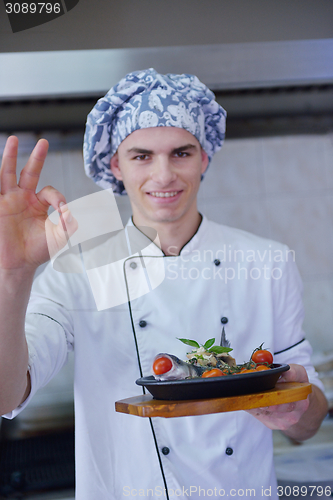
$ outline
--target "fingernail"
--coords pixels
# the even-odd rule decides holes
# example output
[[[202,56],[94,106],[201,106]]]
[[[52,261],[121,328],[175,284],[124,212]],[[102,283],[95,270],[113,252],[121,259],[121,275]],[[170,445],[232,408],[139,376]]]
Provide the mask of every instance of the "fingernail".
[[[68,212],[67,222],[70,223],[71,222],[73,218],[71,212]]]
[[[59,208],[60,208],[66,204],[62,201],[59,203]]]

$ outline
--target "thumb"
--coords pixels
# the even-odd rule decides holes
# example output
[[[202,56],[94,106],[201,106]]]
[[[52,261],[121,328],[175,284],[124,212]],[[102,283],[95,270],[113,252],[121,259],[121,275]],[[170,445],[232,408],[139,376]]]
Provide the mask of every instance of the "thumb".
[[[308,376],[306,371],[304,367],[300,365],[296,364],[290,364],[290,369],[282,374],[280,378],[279,377],[279,382],[308,382]]]
[[[45,227],[47,244],[50,258],[52,259],[69,243],[69,239],[75,232],[78,228],[78,224],[76,219],[72,215],[67,206],[63,202],[59,206],[58,215],[59,213],[59,220],[57,224],[55,224],[51,221],[49,217],[45,220]]]

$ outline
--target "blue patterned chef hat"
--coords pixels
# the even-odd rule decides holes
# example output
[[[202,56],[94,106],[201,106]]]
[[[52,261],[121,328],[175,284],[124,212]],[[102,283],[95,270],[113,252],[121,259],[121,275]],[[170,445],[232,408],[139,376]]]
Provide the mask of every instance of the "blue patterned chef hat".
[[[106,189],[112,187],[115,194],[126,194],[122,181],[118,181],[113,175],[110,168],[110,160],[117,150],[122,141],[133,132],[138,129],[161,126],[169,126],[183,128],[193,134],[207,154],[209,159],[222,147],[225,135],[226,112],[215,100],[215,96],[196,76],[185,74],[179,75],[173,74],[161,75],[151,68],[146,70],[138,71],[128,74],[103,97],[99,99],[87,118],[86,129],[84,139],[84,159],[86,175],[91,178],[101,187]]]

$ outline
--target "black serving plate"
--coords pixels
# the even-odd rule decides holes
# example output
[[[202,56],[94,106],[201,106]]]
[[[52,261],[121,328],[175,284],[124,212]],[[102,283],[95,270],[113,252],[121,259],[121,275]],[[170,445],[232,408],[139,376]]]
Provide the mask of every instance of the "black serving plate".
[[[267,370],[250,373],[210,378],[198,378],[181,380],[163,381],[156,380],[153,376],[144,377],[136,380],[136,384],[143,386],[150,392],[155,399],[162,400],[188,400],[227,397],[260,392],[274,388],[282,372],[289,370],[289,365],[285,364],[273,364],[271,369]]]

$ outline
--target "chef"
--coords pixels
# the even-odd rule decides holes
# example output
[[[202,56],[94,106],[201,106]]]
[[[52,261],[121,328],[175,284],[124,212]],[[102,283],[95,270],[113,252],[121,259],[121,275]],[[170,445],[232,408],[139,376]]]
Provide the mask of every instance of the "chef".
[[[38,389],[47,383],[64,365],[69,351],[75,350],[76,496],[77,500],[118,500],[125,497],[198,498],[205,496],[251,496],[277,499],[277,488],[273,465],[272,429],[281,429],[287,435],[298,440],[307,439],[315,433],[327,412],[327,406],[320,382],[310,361],[311,348],[302,331],[303,311],[300,279],[291,252],[284,245],[209,221],[197,208],[197,193],[212,156],[223,145],[226,113],[217,103],[212,92],[193,75],[162,75],[150,69],[129,74],[100,99],[88,117],[84,143],[85,172],[100,186],[117,194],[129,196],[133,214],[126,227],[107,234],[103,240],[85,246],[84,236],[76,240],[84,270],[80,272],[74,263],[75,236],[85,224],[60,192],[49,186],[36,193],[36,186],[47,152],[47,141],[39,140],[17,183],[16,175],[17,138],[9,138],[4,152],[1,174],[0,221],[0,338],[1,410],[6,418],[12,418],[24,409]],[[177,418],[139,418],[114,412],[115,401],[143,393],[134,380],[151,374],[153,358],[160,352],[169,352],[185,360],[188,348],[176,338],[191,338],[202,344],[211,337],[220,342],[222,327],[238,364],[248,360],[253,350],[262,343],[273,352],[275,363],[291,363],[291,369],[283,375],[282,381],[313,382],[313,390],[307,400],[248,411]],[[32,285],[37,266],[48,260],[51,253],[52,261]],[[58,222],[49,219],[47,213],[51,205],[60,216]]]

